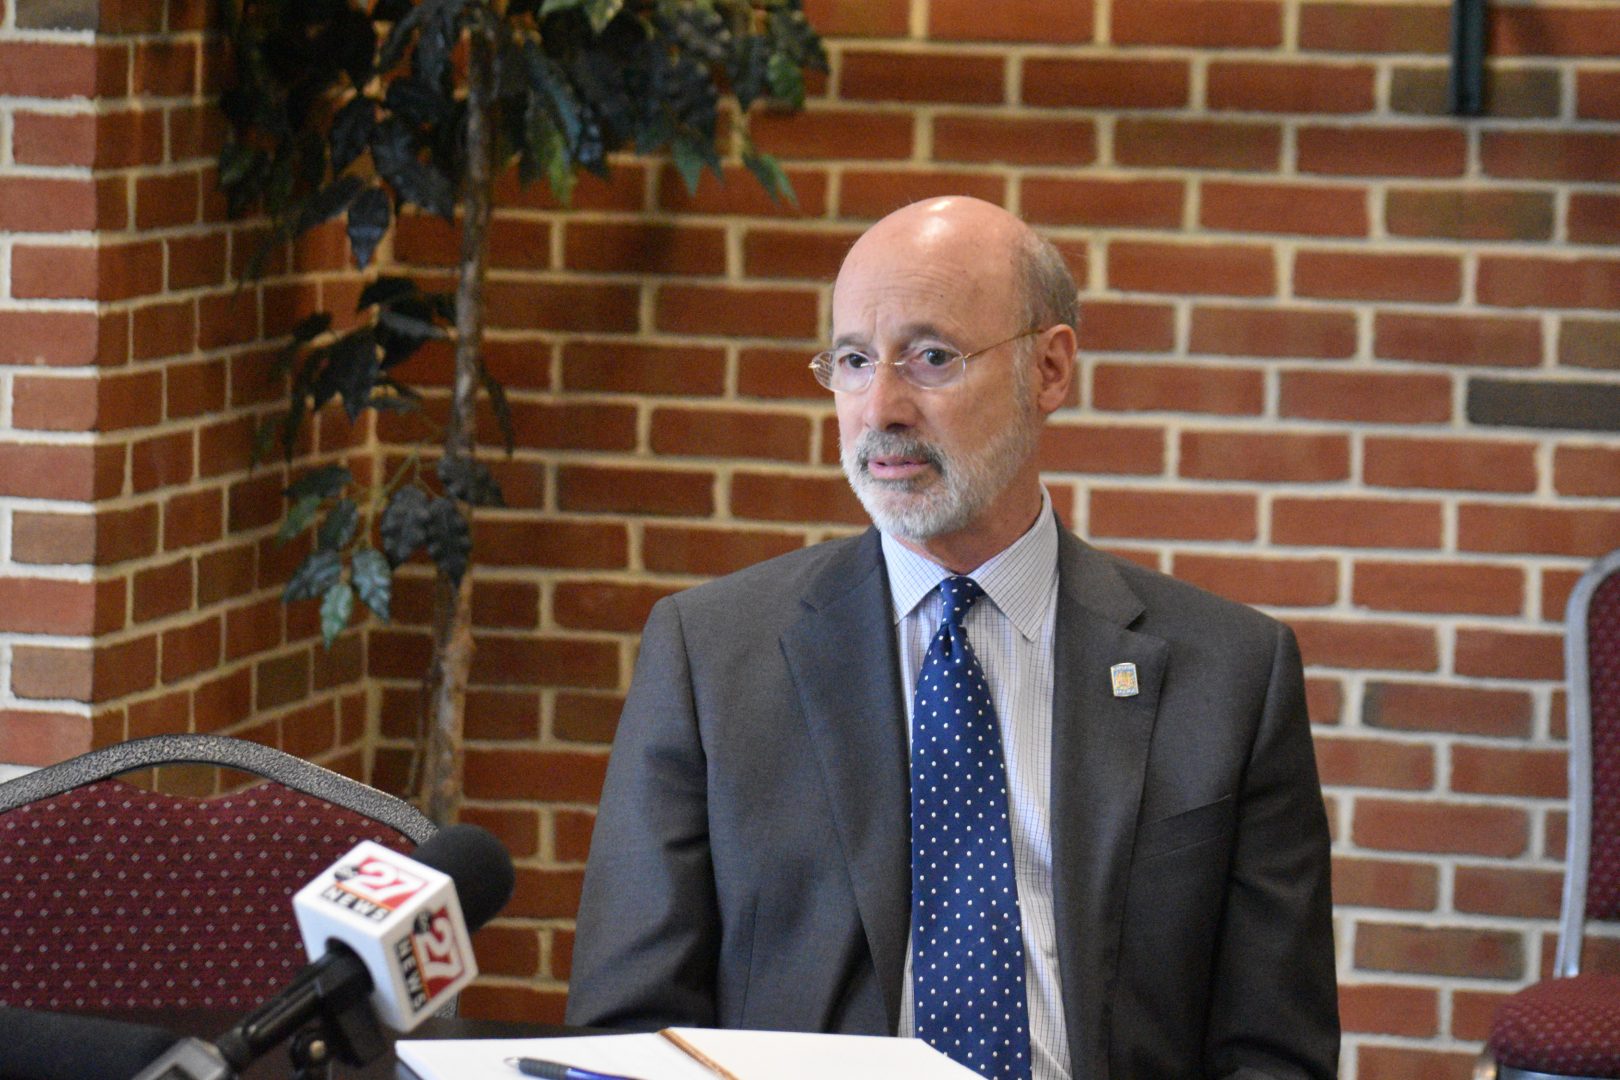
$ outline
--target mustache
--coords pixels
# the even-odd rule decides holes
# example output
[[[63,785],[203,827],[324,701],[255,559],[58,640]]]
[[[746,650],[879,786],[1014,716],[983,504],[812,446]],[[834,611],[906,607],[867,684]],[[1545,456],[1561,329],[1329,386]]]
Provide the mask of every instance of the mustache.
[[[854,448],[856,460],[862,471],[866,471],[871,458],[878,456],[894,456],[910,458],[929,464],[942,471],[944,467],[943,457],[933,445],[917,437],[891,432],[867,430],[857,439]]]

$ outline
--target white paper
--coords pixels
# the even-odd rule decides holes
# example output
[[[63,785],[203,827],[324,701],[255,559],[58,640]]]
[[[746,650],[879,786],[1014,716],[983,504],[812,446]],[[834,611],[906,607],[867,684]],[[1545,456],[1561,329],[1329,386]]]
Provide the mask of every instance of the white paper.
[[[742,1080],[892,1080],[975,1080],[977,1075],[917,1040],[881,1037],[677,1028],[680,1035]],[[535,1039],[403,1040],[395,1045],[400,1060],[425,1080],[522,1080],[521,1074],[505,1063],[507,1058],[527,1056],[640,1080],[714,1080],[714,1074],[660,1035],[650,1034]]]

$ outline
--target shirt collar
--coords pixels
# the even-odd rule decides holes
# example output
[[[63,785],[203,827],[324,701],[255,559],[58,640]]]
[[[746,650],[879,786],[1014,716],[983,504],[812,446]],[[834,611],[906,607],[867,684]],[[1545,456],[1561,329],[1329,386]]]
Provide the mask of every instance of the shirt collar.
[[[968,574],[1026,639],[1036,640],[1043,628],[1045,616],[1055,593],[1058,542],[1057,525],[1048,492],[1042,486],[1042,506],[1033,525],[1020,538]],[[883,533],[881,537],[896,624],[912,612],[951,572]]]

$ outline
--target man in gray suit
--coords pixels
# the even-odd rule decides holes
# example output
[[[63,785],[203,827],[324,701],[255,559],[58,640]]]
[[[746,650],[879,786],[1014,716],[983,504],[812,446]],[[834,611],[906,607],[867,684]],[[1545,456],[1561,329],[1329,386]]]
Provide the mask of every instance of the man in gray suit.
[[[1058,525],[1038,476],[1036,449],[1042,420],[1069,400],[1077,359],[1075,286],[1057,253],[1010,213],[974,199],[946,198],[910,205],[879,222],[851,248],[834,287],[832,348],[812,365],[835,397],[844,469],[877,528],[779,558],[660,601],[649,619],[608,771],[579,914],[568,1017],[572,1024],[647,1027],[675,1024],[920,1036],[987,1076],[1054,1078],[1334,1077],[1338,1034],[1330,916],[1328,840],[1293,634],[1266,616],[1090,548]]]

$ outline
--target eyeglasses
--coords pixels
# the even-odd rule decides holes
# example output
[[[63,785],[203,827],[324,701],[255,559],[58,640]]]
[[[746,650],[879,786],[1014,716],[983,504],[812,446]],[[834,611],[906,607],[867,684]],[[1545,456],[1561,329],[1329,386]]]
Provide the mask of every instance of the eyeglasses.
[[[818,382],[827,389],[842,393],[861,393],[869,387],[879,366],[886,363],[894,366],[901,377],[916,387],[926,390],[945,388],[960,381],[964,376],[967,362],[1002,346],[1043,332],[1045,328],[1032,328],[967,354],[944,346],[926,346],[907,349],[894,359],[884,360],[860,349],[846,347],[823,351],[810,360],[809,366]]]

